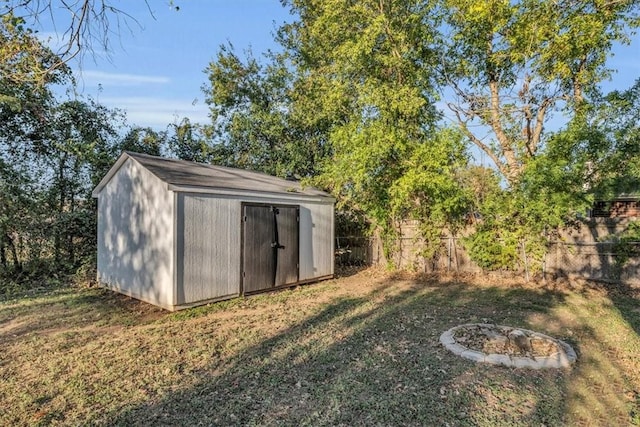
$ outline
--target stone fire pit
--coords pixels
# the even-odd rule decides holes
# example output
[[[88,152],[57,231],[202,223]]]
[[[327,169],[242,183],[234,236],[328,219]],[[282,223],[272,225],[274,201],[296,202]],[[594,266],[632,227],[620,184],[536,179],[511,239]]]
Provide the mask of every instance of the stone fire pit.
[[[460,356],[474,361],[520,368],[565,368],[571,366],[577,359],[576,353],[569,344],[540,333],[520,328],[490,324],[465,324],[449,329],[440,336],[440,341],[447,349]]]

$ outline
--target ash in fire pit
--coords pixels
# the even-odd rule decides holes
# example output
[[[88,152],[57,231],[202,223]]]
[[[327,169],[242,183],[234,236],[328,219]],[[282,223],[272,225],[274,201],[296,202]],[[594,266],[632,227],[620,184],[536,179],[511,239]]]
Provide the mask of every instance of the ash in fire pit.
[[[568,367],[575,362],[577,357],[575,352],[569,344],[540,333],[519,328],[489,324],[465,324],[453,328],[443,333],[440,338],[440,342],[453,353],[474,361],[517,367],[538,368],[559,368]]]

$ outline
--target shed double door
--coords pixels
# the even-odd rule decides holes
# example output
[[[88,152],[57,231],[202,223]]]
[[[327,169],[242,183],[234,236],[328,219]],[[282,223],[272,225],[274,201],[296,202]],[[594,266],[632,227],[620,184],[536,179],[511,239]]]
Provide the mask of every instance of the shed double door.
[[[299,207],[295,206],[269,205],[256,205],[244,204],[243,209],[243,256],[242,287],[243,293],[249,293],[263,291],[278,287],[297,283],[299,276]]]

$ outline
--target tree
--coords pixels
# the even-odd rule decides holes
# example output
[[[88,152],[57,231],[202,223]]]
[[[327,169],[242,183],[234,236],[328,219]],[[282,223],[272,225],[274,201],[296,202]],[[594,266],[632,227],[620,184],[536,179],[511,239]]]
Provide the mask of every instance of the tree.
[[[598,83],[611,73],[604,64],[614,43],[628,43],[627,33],[638,27],[638,1],[589,0],[585,2],[528,0],[515,1],[441,0],[410,1],[284,0],[298,20],[282,26],[276,34],[284,52],[266,57],[271,61],[266,67],[251,57],[244,63],[231,51],[223,49],[209,70],[212,111],[218,138],[227,141],[219,153],[239,165],[265,165],[271,173],[296,151],[285,151],[288,141],[301,148],[300,137],[311,136],[321,161],[313,181],[331,190],[343,205],[365,213],[368,219],[392,238],[401,220],[419,218],[425,242],[433,244],[444,226],[454,231],[470,211],[481,213],[476,234],[469,239],[486,268],[511,268],[528,264],[527,257],[540,262],[548,236],[586,207],[591,196],[584,191],[588,166],[603,159],[605,145],[618,153],[620,147],[605,143],[584,121],[597,97]],[[485,177],[486,191],[480,195],[473,194],[462,136],[488,155],[494,163],[498,174]],[[457,131],[443,126],[437,108],[440,95],[452,111]],[[544,132],[550,118],[562,112],[571,122],[561,133]],[[289,138],[288,129],[296,129],[295,138]]]
[[[22,271],[23,264],[22,243],[22,234],[30,225],[36,206],[32,197],[33,191],[25,191],[33,188],[33,184],[24,173],[0,159],[0,267],[6,270],[10,269],[18,273]]]
[[[463,218],[468,201],[457,175],[466,165],[465,149],[459,133],[449,129],[439,129],[437,123],[439,116],[435,108],[436,96],[434,68],[438,57],[432,47],[436,39],[436,25],[438,21],[433,2],[393,1],[295,1],[285,2],[301,20],[281,27],[279,38],[297,71],[298,78],[294,85],[293,112],[312,128],[317,122],[325,132],[328,148],[317,181],[337,195],[341,204],[365,212],[369,220],[392,242],[403,219],[418,219],[427,257],[433,255],[444,227],[455,229],[454,224]],[[394,250],[388,243],[387,250]]]
[[[119,112],[110,110],[92,101],[67,101],[55,106],[49,113],[49,123],[45,134],[47,138],[43,144],[46,150],[36,156],[43,169],[43,175],[49,178],[43,186],[45,212],[46,218],[43,222],[50,225],[48,232],[53,241],[52,255],[56,265],[64,269],[77,267],[81,263],[91,259],[95,252],[96,204],[90,195],[93,188],[104,175],[113,161],[114,146],[117,140],[117,129],[116,124],[122,117]]]
[[[581,124],[582,133],[593,137],[582,139],[592,141],[588,151],[591,155],[585,159],[587,172],[590,178],[589,183],[593,194],[602,200],[610,199],[623,193],[639,192],[640,183],[640,78],[632,87],[623,91],[614,91],[601,98],[585,113],[585,117]]]
[[[447,102],[460,128],[471,141],[491,158],[509,186],[517,185],[528,162],[544,149],[544,128],[550,116],[561,108],[567,113],[578,112],[590,95],[597,91],[598,84],[612,72],[606,68],[606,60],[614,43],[629,43],[628,33],[638,25],[639,2],[633,1],[590,0],[577,2],[569,0],[551,2],[543,0],[526,0],[516,1],[442,0],[441,5],[445,24],[438,43],[442,52],[439,65],[442,87],[452,90],[455,97]],[[491,142],[486,142],[484,135],[488,130]]]
[[[209,142],[211,138],[208,134],[210,128],[196,123],[193,123],[186,117],[178,122],[169,125],[168,150],[175,156],[180,159],[190,161],[204,163],[211,163],[214,159],[214,151]]]
[[[53,83],[60,83],[68,78],[69,71],[66,67],[52,68],[54,63],[58,62],[58,57],[40,42],[32,31],[25,27],[23,19],[10,14],[0,15],[0,116],[5,120],[10,120],[12,116],[24,109],[35,110],[37,106],[41,105],[40,98],[45,98],[49,96],[46,86]]]
[[[592,206],[594,199],[607,200],[626,192],[637,192],[640,181],[640,154],[638,116],[640,84],[636,83],[631,89],[620,92],[616,91],[603,97],[595,97],[563,128],[548,135],[544,147],[535,158],[529,159],[517,186],[505,189],[496,186],[488,197],[476,204],[482,218],[474,234],[466,241],[472,258],[484,267],[490,269],[524,267],[526,262],[529,268],[534,270],[540,268],[549,239],[556,238],[558,230],[577,221]]]
[[[442,53],[438,66],[441,90],[459,128],[471,142],[491,158],[503,179],[504,188],[497,187],[476,208],[482,215],[474,234],[466,241],[473,259],[485,268],[540,268],[549,237],[585,212],[604,176],[604,161],[622,148],[603,135],[604,128],[594,125],[592,113],[599,98],[597,85],[612,73],[605,64],[614,43],[629,43],[628,34],[638,26],[639,2],[598,0],[549,2],[538,0],[506,1],[444,0],[439,3],[444,24],[437,45]],[[555,114],[563,114],[570,122],[558,132],[545,132],[549,119]]]
[[[91,191],[113,163],[118,139],[117,128],[122,117],[119,112],[109,110],[91,101],[69,101],[61,103],[49,100],[39,107],[44,115],[36,120],[21,120],[18,116],[31,114],[27,109],[15,114],[17,118],[10,123],[0,123],[0,259],[3,269],[15,273],[73,272],[80,265],[94,262],[96,242],[96,202],[91,197]],[[4,129],[9,124],[11,129]]]
[[[232,45],[222,45],[215,60],[211,62],[206,71],[209,77],[209,85],[204,88],[207,95],[206,101],[210,106],[212,125],[203,131],[216,141],[211,150],[212,161],[230,166],[256,170],[282,177],[296,176],[305,177],[315,175],[325,148],[325,134],[316,126],[310,126],[295,112],[294,89],[296,71],[288,66],[285,55],[271,54],[266,56],[267,63],[263,64],[248,50],[244,61],[236,54]]]
[[[90,192],[112,164],[121,148],[132,149],[159,154],[167,135],[148,129],[134,128],[122,141],[116,129],[123,125],[122,116],[118,111],[111,111],[92,101],[74,100],[59,103],[50,92],[50,85],[56,83],[73,83],[67,63],[73,58],[91,51],[98,43],[107,50],[114,27],[136,21],[132,17],[105,0],[81,0],[76,2],[28,0],[0,0],[0,272],[18,275],[34,272],[44,273],[50,269],[57,272],[71,272],[83,264],[93,264],[96,244],[96,204]],[[63,39],[69,44],[56,54],[37,38],[36,24],[45,15],[55,16],[54,9],[66,8],[69,21],[57,23],[64,31]]]
[[[212,131],[214,138],[225,141],[215,146],[214,151],[218,161],[228,166],[259,170],[269,173],[274,173],[276,168],[275,147],[284,128],[283,115],[277,111],[277,104],[281,103],[281,94],[272,87],[267,87],[265,71],[249,50],[246,64],[237,56],[232,45],[221,45],[215,61],[211,62],[206,70],[210,86],[203,89],[207,95],[205,101],[210,107],[212,122]]]
[[[147,127],[143,127],[133,126],[127,133],[115,149],[119,152],[129,151],[159,156],[167,143],[167,136],[166,132],[159,132]]]

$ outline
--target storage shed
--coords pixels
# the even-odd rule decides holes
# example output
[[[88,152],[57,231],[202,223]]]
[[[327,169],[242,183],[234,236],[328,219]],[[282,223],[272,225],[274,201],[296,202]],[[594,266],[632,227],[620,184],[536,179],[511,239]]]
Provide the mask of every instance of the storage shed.
[[[257,172],[124,152],[92,193],[98,200],[98,243],[97,280],[105,287],[170,310],[176,310],[242,295],[331,278],[334,273],[334,198],[319,190],[301,186],[299,182],[286,180]]]

